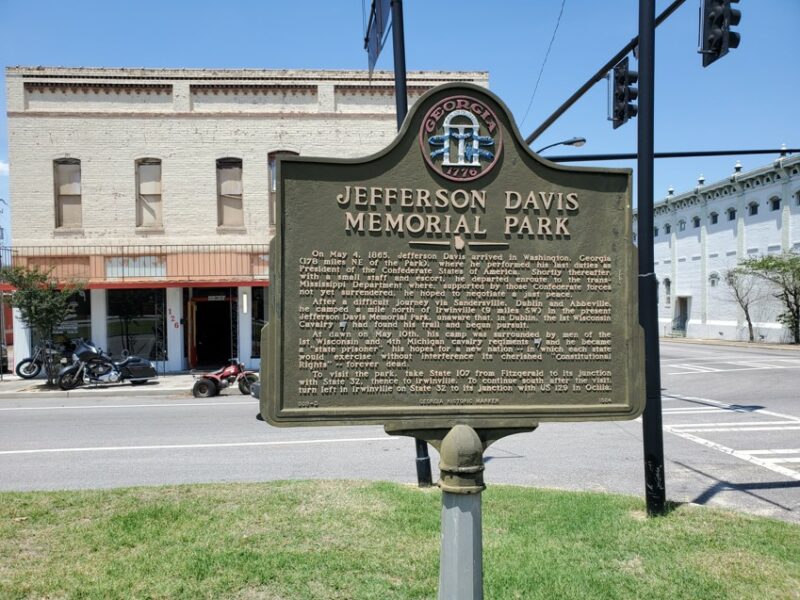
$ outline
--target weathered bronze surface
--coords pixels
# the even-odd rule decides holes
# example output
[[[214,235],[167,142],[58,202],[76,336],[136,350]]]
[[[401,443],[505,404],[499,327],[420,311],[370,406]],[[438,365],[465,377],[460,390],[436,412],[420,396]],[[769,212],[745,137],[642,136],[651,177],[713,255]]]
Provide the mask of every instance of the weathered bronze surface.
[[[503,103],[484,89],[467,85],[443,85],[416,102],[396,140],[382,152],[363,159],[285,157],[278,162],[277,236],[271,253],[272,287],[269,323],[262,334],[262,413],[272,425],[383,423],[392,430],[448,429],[458,422],[484,428],[534,428],[539,421],[627,419],[640,415],[644,404],[642,336],[637,317],[635,256],[631,228],[631,174],[629,170],[561,167],[543,160],[526,148]]]

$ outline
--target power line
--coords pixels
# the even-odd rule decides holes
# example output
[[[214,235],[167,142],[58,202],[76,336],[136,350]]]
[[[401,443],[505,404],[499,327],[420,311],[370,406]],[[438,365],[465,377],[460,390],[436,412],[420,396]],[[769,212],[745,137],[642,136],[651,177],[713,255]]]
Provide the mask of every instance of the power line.
[[[558,30],[565,6],[566,0],[562,0],[562,3],[555,27],[545,55],[540,69],[532,95],[524,115],[520,123],[520,128],[521,128],[527,117],[532,106],[533,101],[537,92],[542,75],[550,53]]]

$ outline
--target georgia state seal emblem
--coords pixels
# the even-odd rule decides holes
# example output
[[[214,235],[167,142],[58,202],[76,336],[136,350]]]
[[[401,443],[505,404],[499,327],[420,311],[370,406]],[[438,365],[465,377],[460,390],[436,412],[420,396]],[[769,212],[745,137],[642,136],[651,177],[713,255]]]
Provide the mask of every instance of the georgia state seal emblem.
[[[502,150],[502,140],[500,126],[495,114],[484,102],[467,96],[452,96],[439,101],[425,114],[420,132],[420,143],[423,155],[429,167],[447,179],[454,181],[472,181],[488,173],[497,162]]]

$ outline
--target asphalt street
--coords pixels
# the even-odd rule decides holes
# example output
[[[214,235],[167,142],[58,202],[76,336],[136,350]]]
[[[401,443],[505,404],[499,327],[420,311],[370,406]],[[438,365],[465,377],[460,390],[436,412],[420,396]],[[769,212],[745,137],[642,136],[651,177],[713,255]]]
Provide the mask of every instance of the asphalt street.
[[[201,401],[182,391],[163,395],[114,394],[114,388],[89,396],[26,394],[0,399],[0,490],[74,489],[182,483],[298,479],[371,479],[415,483],[414,440],[387,436],[380,427],[274,428],[256,420],[257,402],[236,392]],[[708,345],[664,341],[661,347],[667,495],[670,500],[731,507],[735,509],[800,522],[800,350]],[[502,483],[579,490],[609,491],[644,496],[640,421],[544,424],[534,432],[504,438],[487,450],[487,484]],[[432,448],[434,472],[439,459]]]

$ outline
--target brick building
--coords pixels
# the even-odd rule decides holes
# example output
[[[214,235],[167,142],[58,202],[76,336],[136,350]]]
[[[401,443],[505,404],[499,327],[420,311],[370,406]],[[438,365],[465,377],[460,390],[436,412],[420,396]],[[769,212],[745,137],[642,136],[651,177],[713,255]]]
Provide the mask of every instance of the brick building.
[[[738,162],[729,178],[708,184],[701,176],[695,188],[677,195],[670,190],[666,198],[656,203],[654,209],[654,265],[658,283],[658,307],[660,334],[712,339],[748,340],[748,331],[742,310],[732,297],[724,278],[724,273],[746,258],[790,252],[800,252],[800,156],[785,156],[759,168],[744,172]],[[755,294],[751,309],[757,341],[790,342],[792,336],[778,320],[782,305],[762,283]]]
[[[392,74],[349,71],[292,71],[14,67],[6,69],[12,226],[14,245],[3,253],[3,264],[37,265],[52,269],[56,277],[85,281],[88,292],[74,299],[74,313],[64,329],[67,335],[87,337],[116,356],[124,349],[159,362],[166,371],[219,363],[234,355],[255,366],[260,353],[259,338],[269,277],[269,241],[274,232],[274,158],[281,153],[342,157],[366,156],[387,145],[395,136],[396,124]],[[486,72],[415,72],[408,75],[409,104],[434,85],[458,80],[489,86]],[[33,341],[21,322],[14,318],[15,356],[27,356]]]

